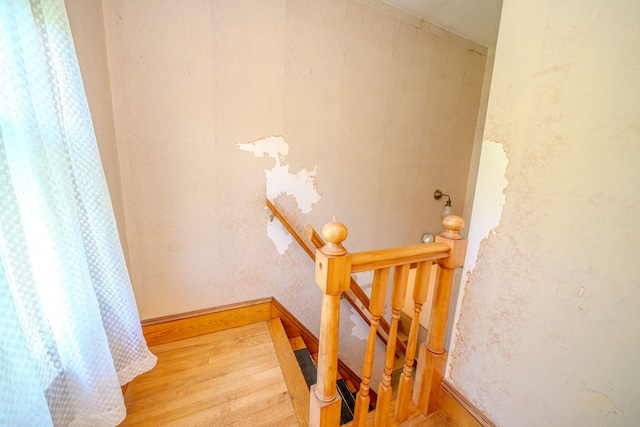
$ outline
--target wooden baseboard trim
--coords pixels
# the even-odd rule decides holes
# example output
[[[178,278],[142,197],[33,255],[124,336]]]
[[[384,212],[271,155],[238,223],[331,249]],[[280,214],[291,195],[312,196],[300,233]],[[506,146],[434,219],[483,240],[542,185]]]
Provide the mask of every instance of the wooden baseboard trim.
[[[161,317],[142,321],[142,330],[148,345],[153,346],[206,334],[263,321],[271,320],[271,307],[273,298],[265,298],[241,303]]]
[[[441,384],[437,411],[444,419],[458,427],[496,427],[496,425],[461,394],[452,384],[444,379]]]

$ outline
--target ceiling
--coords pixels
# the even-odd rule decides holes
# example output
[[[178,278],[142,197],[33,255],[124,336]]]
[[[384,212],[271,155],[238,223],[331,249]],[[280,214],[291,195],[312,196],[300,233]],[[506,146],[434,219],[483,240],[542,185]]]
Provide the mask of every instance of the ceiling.
[[[384,0],[384,1],[409,13],[486,47],[495,47],[497,37],[502,4],[502,0]]]

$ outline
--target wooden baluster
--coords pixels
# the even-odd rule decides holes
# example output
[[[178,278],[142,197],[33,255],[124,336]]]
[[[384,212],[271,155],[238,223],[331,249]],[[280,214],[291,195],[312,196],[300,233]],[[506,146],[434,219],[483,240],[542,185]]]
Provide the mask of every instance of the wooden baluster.
[[[458,231],[464,227],[464,220],[460,217],[451,215],[444,218],[443,223],[446,229],[442,234],[436,237],[436,242],[443,242],[448,244],[451,248],[449,257],[437,261],[440,267],[435,289],[433,305],[428,331],[427,342],[422,344],[419,353],[413,400],[417,407],[426,415],[433,413],[437,408],[440,386],[444,373],[447,357],[444,347],[445,335],[449,310],[452,286],[455,269],[463,265],[467,242]]]
[[[411,393],[413,385],[413,368],[417,345],[420,315],[428,293],[431,269],[432,265],[431,261],[419,262],[416,271],[416,276],[413,293],[414,307],[414,314],[412,319],[405,358],[405,363],[402,375],[399,381],[399,387],[396,402],[395,419],[400,422],[405,421],[408,417],[409,402],[411,398]]]
[[[353,424],[354,427],[365,426],[370,404],[369,388],[369,384],[371,377],[376,339],[377,327],[384,309],[388,280],[390,272],[390,268],[383,268],[385,269],[376,270],[374,274],[369,310],[372,316],[368,340],[365,354],[361,385],[356,398],[356,403]]]
[[[391,377],[395,358],[396,340],[400,313],[404,303],[410,265],[406,264],[404,265],[396,266],[394,270],[393,289],[391,304],[392,308],[392,319],[386,351],[384,365],[383,379],[379,386],[374,426],[385,426],[387,420],[390,404],[392,391],[391,384]]]
[[[323,227],[322,234],[327,243],[316,252],[316,259],[315,280],[322,292],[322,306],[318,353],[318,362],[317,383],[310,389],[310,414],[309,423],[311,427],[340,426],[341,399],[336,390],[336,385],[338,358],[338,340],[340,305],[340,296],[344,290],[349,289],[351,268],[351,257],[342,245],[348,234],[347,228],[342,224],[333,222],[327,224]]]

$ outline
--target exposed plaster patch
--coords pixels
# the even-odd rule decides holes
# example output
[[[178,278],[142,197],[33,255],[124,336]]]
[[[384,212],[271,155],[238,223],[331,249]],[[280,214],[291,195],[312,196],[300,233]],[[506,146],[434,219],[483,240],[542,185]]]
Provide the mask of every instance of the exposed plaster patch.
[[[272,157],[275,161],[275,166],[270,169],[265,169],[267,199],[274,200],[282,194],[294,197],[298,208],[303,213],[309,213],[313,205],[319,201],[321,197],[316,190],[316,184],[317,166],[311,171],[303,168],[295,174],[289,173],[289,165],[284,163],[285,157],[289,151],[289,147],[281,136],[271,136],[257,140],[252,143],[242,143],[236,144],[241,150],[254,153],[254,157]],[[287,232],[279,221],[270,220],[267,224],[267,235],[274,243],[279,253],[283,255],[293,241],[292,236]]]
[[[351,311],[350,319],[354,325],[351,330],[351,335],[361,340],[368,340],[369,330],[370,329],[353,307],[350,307],[350,313]]]
[[[280,159],[284,160],[284,158],[288,153],[289,148],[282,137],[278,136],[272,136],[260,139],[252,143],[244,144],[240,143],[236,145],[243,151],[253,152],[256,157],[263,157],[267,156],[276,159],[276,165],[280,165]]]
[[[361,272],[353,274],[355,280],[363,290],[367,296],[371,297],[371,289],[373,280],[374,272],[372,271],[364,271],[366,272]]]
[[[272,220],[267,223],[267,236],[272,240],[275,245],[277,250],[280,254],[284,254],[289,246],[293,241],[293,237],[285,230],[283,226],[279,221],[274,221]]]
[[[310,213],[312,206],[320,200],[320,195],[316,192],[315,183],[317,165],[312,172],[303,168],[297,173],[292,175],[289,171],[289,165],[277,165],[270,170],[265,170],[267,182],[267,196],[270,200],[274,200],[278,195],[283,194],[289,195],[294,197],[299,209],[304,213]]]
[[[462,276],[465,280],[459,295],[456,307],[458,307],[454,324],[455,325],[449,360],[446,376],[451,381],[451,372],[455,364],[455,348],[458,342],[463,340],[458,330],[458,324],[463,301],[467,293],[466,286],[476,265],[477,258],[482,256],[480,252],[481,244],[492,236],[496,234],[496,230],[501,222],[503,209],[506,203],[506,197],[504,191],[508,184],[505,177],[509,160],[502,143],[484,139],[482,146],[472,213],[469,227],[468,246]]]
[[[354,325],[351,331],[351,335],[361,340],[368,340],[369,327],[353,307],[350,307],[351,314],[350,319]],[[371,271],[366,271],[353,274],[353,278],[358,284],[367,296],[371,298],[371,291],[374,273]],[[357,303],[362,311],[368,310],[368,307],[365,307],[358,299]]]
[[[505,177],[508,162],[508,158],[502,143],[488,140],[483,141],[473,207],[473,212],[470,227],[475,233],[474,239],[469,238],[469,244],[465,261],[465,270],[468,275],[474,268],[481,241],[495,234],[501,220],[503,209],[506,203],[506,197],[503,190],[509,185]]]

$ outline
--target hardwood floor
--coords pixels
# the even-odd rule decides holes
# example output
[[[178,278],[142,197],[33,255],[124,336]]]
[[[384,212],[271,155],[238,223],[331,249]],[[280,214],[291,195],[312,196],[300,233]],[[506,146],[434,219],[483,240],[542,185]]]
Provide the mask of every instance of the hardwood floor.
[[[131,381],[125,394],[127,417],[120,426],[261,426],[277,425],[282,427],[298,425],[291,397],[287,389],[283,372],[280,366],[268,324],[262,322],[150,347],[151,351],[159,357],[155,369]]]
[[[402,427],[456,427],[455,425],[448,422],[437,413],[435,413],[427,417],[419,416],[407,421],[399,425]]]
[[[279,317],[233,328],[194,336],[187,327],[178,340],[159,339],[162,343],[150,346],[151,351],[159,357],[155,369],[134,379],[126,388],[125,397],[127,417],[119,426],[307,426],[309,417],[309,391],[291,348],[292,344],[305,346],[294,339],[289,340]],[[413,418],[400,425],[406,427],[454,427],[448,412],[424,417],[411,404],[410,413]],[[396,401],[392,401],[387,426],[398,426],[392,416]],[[367,421],[367,426],[373,425],[373,412]],[[471,426],[480,425],[462,423]]]

